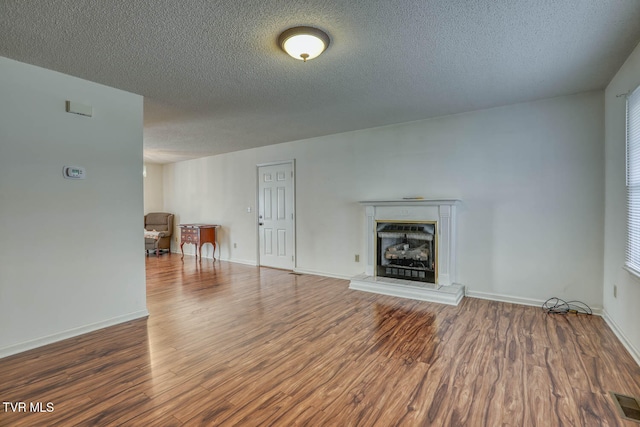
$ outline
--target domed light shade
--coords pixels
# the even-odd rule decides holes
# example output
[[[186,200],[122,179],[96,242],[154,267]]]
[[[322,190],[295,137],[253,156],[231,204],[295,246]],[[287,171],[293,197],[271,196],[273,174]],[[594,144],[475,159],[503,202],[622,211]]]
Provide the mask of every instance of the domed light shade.
[[[278,39],[278,43],[283,50],[295,59],[306,61],[317,57],[329,46],[329,36],[324,32],[316,28],[302,26],[288,29],[281,34]]]

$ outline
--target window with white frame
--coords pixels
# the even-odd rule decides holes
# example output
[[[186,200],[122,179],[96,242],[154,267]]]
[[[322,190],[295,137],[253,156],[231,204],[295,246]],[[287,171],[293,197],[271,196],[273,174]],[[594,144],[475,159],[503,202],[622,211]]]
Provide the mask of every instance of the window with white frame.
[[[640,87],[637,87],[627,98],[626,137],[626,179],[627,201],[627,242],[625,267],[637,276],[640,276]]]

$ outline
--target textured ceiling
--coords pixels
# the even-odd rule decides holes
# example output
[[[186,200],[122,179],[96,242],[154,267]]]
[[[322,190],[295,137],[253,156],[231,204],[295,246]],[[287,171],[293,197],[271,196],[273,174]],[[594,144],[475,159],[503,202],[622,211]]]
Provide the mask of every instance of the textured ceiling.
[[[627,0],[277,0],[99,0],[1,0],[0,5],[0,56],[44,67],[145,96],[144,160],[163,163],[341,132],[604,88],[640,40],[640,0]],[[290,58],[280,50],[275,41],[284,28],[308,24],[325,30],[331,36],[331,46],[321,57],[306,63]]]

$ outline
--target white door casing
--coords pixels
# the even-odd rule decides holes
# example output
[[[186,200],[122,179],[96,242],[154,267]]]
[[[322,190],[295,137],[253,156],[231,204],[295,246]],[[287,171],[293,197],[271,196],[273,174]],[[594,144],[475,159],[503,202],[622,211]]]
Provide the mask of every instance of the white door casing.
[[[259,244],[259,265],[269,267],[293,270],[295,266],[295,215],[294,208],[295,204],[294,167],[293,161],[283,163],[258,165],[258,222]]]

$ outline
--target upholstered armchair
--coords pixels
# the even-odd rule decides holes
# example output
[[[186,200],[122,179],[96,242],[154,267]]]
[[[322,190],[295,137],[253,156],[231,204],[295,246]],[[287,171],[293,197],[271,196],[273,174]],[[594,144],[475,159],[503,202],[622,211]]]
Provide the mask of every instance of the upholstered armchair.
[[[155,250],[158,255],[160,250],[170,250],[171,236],[172,236],[174,215],[169,213],[148,213],[144,218],[144,227],[146,231],[152,231],[161,232],[157,239],[149,238],[145,237],[145,248],[148,254],[149,250]]]

